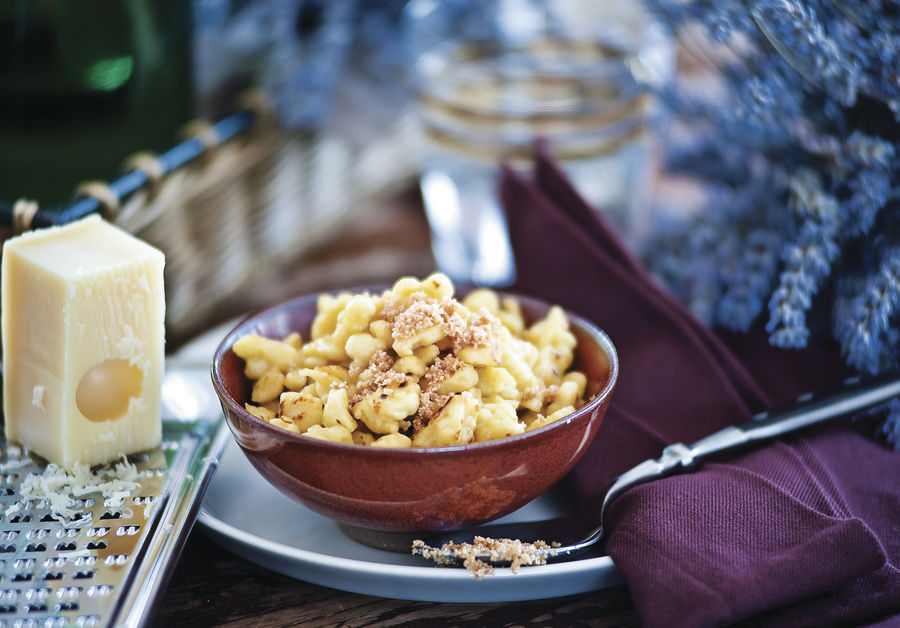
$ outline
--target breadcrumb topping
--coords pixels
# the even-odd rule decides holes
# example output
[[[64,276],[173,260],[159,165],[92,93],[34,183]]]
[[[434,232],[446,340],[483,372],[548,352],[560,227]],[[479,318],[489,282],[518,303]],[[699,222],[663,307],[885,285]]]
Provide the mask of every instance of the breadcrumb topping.
[[[548,543],[542,540],[530,542],[505,538],[497,539],[476,535],[471,543],[445,543],[439,548],[429,546],[419,539],[412,541],[412,553],[434,561],[437,566],[455,566],[461,558],[464,567],[473,573],[476,579],[480,580],[494,572],[493,562],[507,562],[513,573],[517,573],[519,566],[542,565],[547,563],[547,551],[561,545],[557,542]]]
[[[395,359],[389,352],[382,350],[375,353],[367,367],[358,374],[358,382],[355,393],[351,396],[350,401],[351,406],[381,388],[389,388],[400,384],[407,378],[404,374],[393,370]],[[357,376],[351,370],[351,377]]]

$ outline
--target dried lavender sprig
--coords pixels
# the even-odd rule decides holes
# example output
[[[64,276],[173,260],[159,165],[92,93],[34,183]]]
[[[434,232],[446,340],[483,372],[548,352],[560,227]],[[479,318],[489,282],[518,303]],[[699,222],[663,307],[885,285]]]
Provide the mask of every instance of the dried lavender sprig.
[[[752,8],[753,17],[760,28],[779,53],[797,70],[800,75],[823,88],[845,106],[852,106],[856,101],[861,72],[858,62],[843,49],[829,36],[816,11],[810,4],[791,0],[759,0]]]
[[[900,400],[894,399],[888,405],[885,421],[878,431],[886,438],[887,442],[893,445],[895,449],[900,450]]]
[[[716,321],[726,328],[738,331],[747,331],[764,307],[778,268],[779,252],[783,243],[779,233],[766,229],[760,228],[749,231],[737,251],[737,255],[733,262],[722,266],[722,282],[724,290],[717,308]]]
[[[850,365],[860,370],[875,373],[897,365],[897,342],[900,332],[890,326],[900,311],[900,245],[885,247],[876,271],[863,279],[847,280],[839,284],[835,307],[834,332]]]
[[[769,302],[770,318],[766,328],[774,345],[786,348],[800,348],[806,346],[809,335],[806,319],[807,311],[811,308],[813,298],[823,281],[831,272],[832,263],[841,251],[836,240],[841,224],[838,204],[835,198],[824,190],[819,176],[811,170],[803,169],[790,179],[790,205],[802,220],[796,240],[785,248],[782,258],[786,269],[781,273],[779,284]]]

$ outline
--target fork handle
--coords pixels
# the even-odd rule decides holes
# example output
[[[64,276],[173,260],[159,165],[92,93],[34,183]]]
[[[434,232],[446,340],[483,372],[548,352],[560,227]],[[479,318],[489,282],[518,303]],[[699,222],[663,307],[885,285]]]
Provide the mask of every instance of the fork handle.
[[[660,458],[647,460],[621,475],[609,489],[601,509],[601,519],[607,506],[618,494],[631,487],[690,467],[709,456],[761,441],[792,433],[813,425],[850,414],[861,412],[884,403],[900,395],[900,372],[895,371],[878,377],[864,379],[856,377],[846,380],[838,390],[816,395],[811,393],[802,395],[795,400],[770,412],[760,413],[741,425],[728,427],[689,445],[674,443],[664,449]]]
[[[773,411],[760,413],[741,425],[724,429],[695,443],[690,447],[691,455],[696,460],[740,446],[781,436],[836,418],[861,412],[882,404],[900,395],[900,373],[894,372],[875,378],[848,378],[837,390],[822,394],[808,393]]]

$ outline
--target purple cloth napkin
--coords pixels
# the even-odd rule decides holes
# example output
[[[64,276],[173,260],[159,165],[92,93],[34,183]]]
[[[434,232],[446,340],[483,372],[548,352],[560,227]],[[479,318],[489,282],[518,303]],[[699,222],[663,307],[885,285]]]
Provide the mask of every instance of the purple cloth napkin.
[[[787,625],[841,625],[882,620],[900,611],[900,455],[871,437],[871,424],[843,422],[702,465],[698,471],[666,478],[631,489],[615,501],[608,514],[609,533],[606,548],[624,576],[643,626]],[[714,333],[656,285],[595,211],[584,202],[541,146],[532,180],[504,168],[499,191],[508,217],[518,276],[515,289],[562,305],[594,321],[609,334],[620,355],[621,375],[607,417],[593,445],[564,482],[581,503],[596,509],[609,483],[619,474],[646,458],[657,458],[665,444],[691,442],[802,393],[835,385],[846,373],[838,356],[825,350],[785,351],[772,348],[761,333],[727,336]]]

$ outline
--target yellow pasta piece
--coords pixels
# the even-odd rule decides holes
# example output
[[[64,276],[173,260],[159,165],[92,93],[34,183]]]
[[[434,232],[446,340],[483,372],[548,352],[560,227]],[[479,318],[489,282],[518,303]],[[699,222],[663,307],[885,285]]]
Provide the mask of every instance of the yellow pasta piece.
[[[454,293],[454,287],[449,277],[442,273],[437,272],[428,276],[421,282],[421,286],[426,295],[439,301],[451,298]]]
[[[538,415],[537,419],[532,422],[527,426],[526,431],[530,431],[542,427],[571,414],[575,411],[575,408],[571,406],[567,406],[559,409],[547,416],[542,415]]]
[[[290,333],[283,340],[284,343],[287,344],[297,350],[299,350],[303,344],[302,337],[300,333],[295,331]]]
[[[437,416],[423,429],[413,436],[412,443],[414,447],[435,447],[466,444],[473,441],[477,418],[477,400],[467,392],[456,395],[448,402]]]
[[[349,408],[349,398],[347,390],[343,388],[334,388],[329,391],[323,410],[323,415],[322,424],[327,427],[337,425],[342,425],[352,432],[357,428],[357,422],[350,413]]]
[[[354,442],[352,436],[351,431],[342,425],[336,425],[327,427],[320,425],[311,425],[304,433],[304,435],[313,438],[335,442],[350,444]]]
[[[275,418],[275,412],[268,408],[263,406],[259,406],[249,403],[245,403],[245,409],[250,413],[259,418],[268,422]]]
[[[379,339],[368,333],[351,334],[346,341],[344,349],[349,358],[358,364],[364,365],[369,363],[375,353],[381,350],[385,350],[388,346]]]
[[[365,397],[353,406],[352,411],[353,417],[362,422],[373,432],[377,434],[387,434],[399,431],[400,421],[414,414],[418,408],[420,389],[418,384],[410,381],[404,388],[380,388]]]
[[[500,311],[500,301],[497,293],[492,290],[485,288],[479,288],[469,293],[462,301],[463,305],[473,312],[477,311],[481,308],[484,307],[494,315]]]
[[[244,375],[249,379],[255,380],[260,378],[267,371],[272,367],[266,359],[262,357],[251,357],[245,361]]]
[[[415,349],[417,348],[436,344],[440,342],[446,337],[446,333],[444,329],[441,325],[434,325],[429,327],[416,331],[414,335],[394,341],[392,347],[395,352],[400,356],[406,356],[413,355]]]
[[[358,429],[353,431],[351,435],[354,444],[366,446],[371,445],[376,439],[372,433]]]
[[[315,340],[332,334],[336,328],[338,315],[351,298],[350,294],[345,292],[334,296],[326,294],[320,295],[317,301],[317,313],[313,321],[311,328],[311,339]]]
[[[551,415],[562,408],[569,407],[574,408],[578,398],[578,386],[576,382],[572,381],[566,381],[561,383],[558,387],[555,397],[549,405],[544,409],[544,413]]]
[[[383,348],[389,347],[393,343],[391,325],[386,320],[380,319],[376,319],[371,322],[369,326],[369,333],[378,340]]]
[[[391,288],[377,295],[343,293],[319,296],[308,342],[297,332],[276,341],[251,334],[235,342],[234,352],[245,361],[244,374],[254,383],[247,411],[283,429],[321,439],[380,447],[435,447],[501,438],[549,424],[583,405],[588,383],[583,372],[572,370],[576,341],[563,308],[552,306],[544,317],[527,327],[519,302],[489,289],[476,289],[460,301],[453,299],[454,286],[447,276],[436,272],[422,280],[411,277],[400,277]]]
[[[251,395],[251,401],[260,404],[277,399],[283,390],[284,382],[284,375],[278,369],[272,368],[267,371],[254,383]]]
[[[235,354],[242,359],[260,358],[264,359],[272,366],[277,368],[284,373],[300,365],[301,361],[300,353],[292,346],[280,341],[262,337],[254,334],[248,334],[238,339],[232,347]]]
[[[376,303],[372,296],[368,294],[362,294],[352,296],[338,316],[334,334],[339,336],[346,340],[350,335],[363,332],[367,329],[377,308]]]
[[[511,399],[518,399],[522,397],[522,394],[517,387],[517,383],[514,377],[505,368],[490,366],[477,368],[478,378],[477,386],[484,396],[490,396],[497,395],[504,398]]]
[[[380,437],[369,443],[372,447],[391,448],[409,448],[413,445],[411,439],[406,435],[398,433],[392,433]]]
[[[418,379],[424,375],[427,369],[427,364],[414,355],[398,358],[392,367],[394,371],[407,374]]]
[[[495,350],[491,347],[464,347],[459,350],[458,355],[459,359],[469,364],[476,366],[498,366],[502,363],[498,359]]]
[[[286,421],[281,418],[275,418],[270,420],[270,424],[293,433],[300,434],[300,429],[298,425],[291,421]]]
[[[292,420],[299,428],[301,433],[305,432],[311,425],[322,424],[324,404],[322,400],[311,393],[308,388],[300,392],[287,391],[281,394],[280,401],[280,416]]]
[[[500,402],[498,403],[484,403],[478,411],[477,422],[475,429],[475,441],[481,441],[491,440],[525,432],[525,424],[519,421],[515,409],[506,403]]]
[[[437,389],[438,393],[443,394],[449,394],[462,392],[474,388],[478,382],[478,374],[474,367],[468,364],[465,364],[448,377],[440,382]]]

